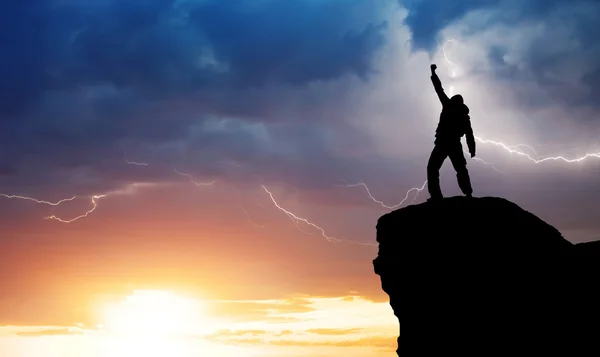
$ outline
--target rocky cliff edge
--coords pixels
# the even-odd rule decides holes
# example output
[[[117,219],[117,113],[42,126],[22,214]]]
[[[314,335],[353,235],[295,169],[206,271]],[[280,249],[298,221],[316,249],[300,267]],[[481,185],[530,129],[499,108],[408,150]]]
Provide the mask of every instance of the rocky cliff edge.
[[[428,202],[399,209],[380,217],[377,224],[378,255],[374,262],[375,273],[380,275],[383,290],[389,295],[392,308],[400,323],[398,356],[426,356],[453,353],[482,356],[500,353],[507,355],[540,355],[548,353],[565,356],[600,355],[600,243],[573,244],[563,238],[558,230],[508,200],[491,197],[478,198],[450,197],[436,203]]]

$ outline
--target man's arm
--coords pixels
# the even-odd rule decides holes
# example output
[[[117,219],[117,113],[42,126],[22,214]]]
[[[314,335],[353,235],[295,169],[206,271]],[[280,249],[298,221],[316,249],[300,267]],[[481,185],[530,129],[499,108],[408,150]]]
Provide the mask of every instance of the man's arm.
[[[431,80],[434,86],[434,88],[443,106],[447,106],[446,105],[449,101],[448,97],[445,93],[442,86],[441,82],[435,71],[437,67],[435,64],[432,64],[430,68],[431,68]]]
[[[472,128],[471,125],[470,118],[467,114],[467,121],[465,134],[466,138],[466,141],[471,157],[474,157],[476,152],[476,147],[475,140]]]

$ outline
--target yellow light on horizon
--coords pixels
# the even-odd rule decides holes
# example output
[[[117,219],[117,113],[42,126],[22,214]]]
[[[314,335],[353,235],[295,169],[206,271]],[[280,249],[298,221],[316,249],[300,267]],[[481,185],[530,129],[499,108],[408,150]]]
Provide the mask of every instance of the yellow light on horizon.
[[[204,305],[199,300],[181,297],[169,291],[138,290],[121,302],[110,304],[103,310],[104,327],[107,332],[128,335],[151,336],[157,337],[162,336],[180,335],[205,332],[210,329],[210,322],[204,315]]]

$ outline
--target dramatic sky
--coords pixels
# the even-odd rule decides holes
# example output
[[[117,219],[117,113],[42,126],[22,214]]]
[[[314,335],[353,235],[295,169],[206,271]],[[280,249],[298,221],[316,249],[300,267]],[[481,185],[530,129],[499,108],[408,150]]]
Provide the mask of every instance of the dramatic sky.
[[[410,188],[421,188],[441,107],[429,80],[429,64],[436,63],[446,91],[464,95],[478,140],[477,160],[467,160],[476,196],[503,196],[551,223],[573,243],[600,238],[600,131],[600,79],[599,2],[591,0],[375,0],[25,0],[7,2],[0,7],[0,203],[0,327],[0,349],[18,357],[92,355],[108,315],[101,307],[152,290],[150,301],[163,293],[175,293],[206,305],[202,316],[212,316],[201,342],[241,349],[216,353],[239,355],[297,353],[304,356],[330,355],[342,348],[348,356],[372,356],[383,351],[393,354],[397,325],[373,269],[376,218],[401,204],[420,203],[428,196]],[[447,196],[460,194],[450,162],[442,168],[442,188]],[[176,297],[165,304],[177,305]]]

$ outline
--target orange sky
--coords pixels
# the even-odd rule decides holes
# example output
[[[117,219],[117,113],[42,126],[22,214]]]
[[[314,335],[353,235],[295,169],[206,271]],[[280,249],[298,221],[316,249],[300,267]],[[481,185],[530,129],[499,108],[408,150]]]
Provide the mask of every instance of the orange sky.
[[[110,339],[94,328],[106,317],[96,311],[99,305],[123,300],[138,290],[150,289],[175,292],[203,302],[207,305],[205,314],[224,321],[219,329],[207,336],[182,343],[188,352],[207,343],[223,347],[239,346],[247,355],[292,354],[318,356],[342,349],[347,356],[367,356],[395,350],[397,323],[370,263],[377,253],[376,247],[329,242],[315,229],[307,225],[296,225],[284,213],[270,205],[268,195],[258,190],[236,192],[225,184],[202,189],[186,183],[176,187],[146,188],[131,195],[106,197],[89,217],[67,224],[42,219],[50,212],[26,202],[14,203],[31,210],[31,214],[10,228],[11,240],[3,245],[6,256],[0,263],[0,282],[2,291],[11,291],[0,298],[0,325],[6,326],[0,334],[0,351],[10,351],[11,356],[36,357],[43,351],[53,351],[57,356],[87,354],[99,344],[105,347]],[[370,232],[354,228],[351,217],[380,214],[375,210],[363,212],[354,208],[352,201],[341,202],[331,199],[331,209],[338,210],[329,221],[319,222],[329,234],[338,238],[369,242],[374,240],[374,227]],[[328,208],[310,206],[298,199],[300,195],[273,187],[272,191],[281,205],[306,218],[316,220]],[[67,216],[81,209],[74,205],[51,211]],[[326,300],[350,295],[358,296],[347,301]],[[289,322],[279,321],[284,313],[292,314]],[[66,331],[83,323],[85,334],[78,330]],[[218,300],[248,300],[244,303],[222,302]],[[72,350],[61,350],[67,341]],[[272,342],[264,348],[266,337]],[[365,308],[374,311],[365,316]]]
[[[91,326],[76,322],[70,326],[6,326],[0,328],[0,350],[4,354],[16,357],[59,356],[123,356],[142,355],[148,357],[170,355],[180,357],[194,356],[198,353],[212,357],[227,356],[233,353],[239,356],[275,356],[284,354],[294,356],[324,356],[336,353],[352,356],[394,356],[398,324],[387,302],[376,302],[354,295],[334,298],[303,295],[292,296],[286,299],[256,300],[221,300],[199,299],[181,294],[164,291],[135,291],[126,297],[101,299],[92,304],[95,315],[102,324]]]

